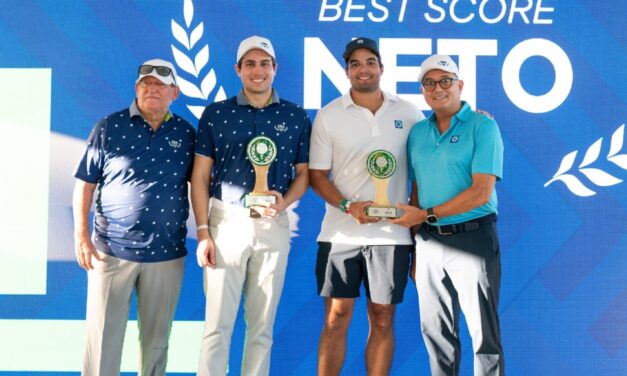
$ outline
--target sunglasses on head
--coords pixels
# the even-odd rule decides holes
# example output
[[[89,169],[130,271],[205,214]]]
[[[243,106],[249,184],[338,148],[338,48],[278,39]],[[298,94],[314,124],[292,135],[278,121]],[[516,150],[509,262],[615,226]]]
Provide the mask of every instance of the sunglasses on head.
[[[139,74],[141,75],[145,75],[149,74],[154,70],[156,70],[157,74],[161,76],[166,77],[170,76],[172,74],[172,70],[168,67],[164,66],[142,65],[139,68]]]

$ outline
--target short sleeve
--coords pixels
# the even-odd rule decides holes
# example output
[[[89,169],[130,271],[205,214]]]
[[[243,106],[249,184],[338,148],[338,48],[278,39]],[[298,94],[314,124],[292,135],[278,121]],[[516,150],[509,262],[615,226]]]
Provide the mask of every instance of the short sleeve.
[[[199,121],[198,126],[198,130],[196,136],[196,141],[194,150],[196,154],[202,155],[216,160],[215,151],[214,142],[212,134],[211,129],[213,125],[211,117],[213,111],[210,105],[204,111]]]
[[[323,120],[324,114],[319,111],[313,123],[311,135],[309,169],[329,170],[332,166],[332,155],[333,151],[331,142]]]
[[[481,122],[478,126],[475,132],[475,151],[472,163],[472,173],[481,173],[495,175],[498,181],[502,179],[503,169],[503,159],[504,147],[499,128],[496,122],[492,119],[485,117],[485,121]]]
[[[74,173],[74,177],[89,183],[95,184],[102,177],[105,155],[104,149],[105,129],[106,120],[102,119],[94,126],[87,140],[87,144],[81,158],[76,167]]]
[[[298,143],[298,149],[295,161],[296,164],[301,163],[308,163],[309,161],[311,130],[312,126],[309,117],[303,109],[303,129],[300,135]]]

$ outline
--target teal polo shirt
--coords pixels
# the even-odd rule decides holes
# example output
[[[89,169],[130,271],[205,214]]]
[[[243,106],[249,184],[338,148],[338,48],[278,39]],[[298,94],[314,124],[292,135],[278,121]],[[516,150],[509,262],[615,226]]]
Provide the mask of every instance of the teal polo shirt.
[[[466,102],[462,102],[462,107],[451,121],[451,127],[441,135],[437,127],[435,114],[419,122],[412,128],[408,140],[409,178],[417,183],[420,208],[424,209],[441,204],[453,198],[472,185],[472,174],[479,173],[495,175],[498,181],[502,179],[504,147],[498,126],[494,120],[472,110]],[[489,202],[470,211],[440,219],[437,225],[445,225],[463,222],[497,212],[497,195],[494,189]]]

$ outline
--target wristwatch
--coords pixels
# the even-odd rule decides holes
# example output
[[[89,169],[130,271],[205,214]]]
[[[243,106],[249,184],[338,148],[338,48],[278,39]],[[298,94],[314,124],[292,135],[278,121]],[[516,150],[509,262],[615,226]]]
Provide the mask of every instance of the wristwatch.
[[[433,208],[429,208],[425,211],[427,211],[426,220],[427,223],[431,224],[435,224],[438,220],[438,218],[436,214],[434,213]]]

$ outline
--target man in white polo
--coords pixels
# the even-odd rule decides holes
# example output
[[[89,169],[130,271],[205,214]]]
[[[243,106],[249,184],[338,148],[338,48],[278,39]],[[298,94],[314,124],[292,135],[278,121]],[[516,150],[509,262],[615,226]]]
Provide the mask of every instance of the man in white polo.
[[[362,281],[366,290],[370,331],[366,351],[366,366],[369,374],[387,374],[390,368],[394,349],[393,323],[396,304],[402,302],[407,279],[412,243],[408,229],[365,214],[364,209],[375,202],[375,190],[366,163],[370,153],[376,150],[386,150],[394,156],[397,162],[396,172],[390,177],[388,194],[391,204],[408,202],[406,143],[410,127],[425,117],[414,105],[380,89],[379,83],[383,67],[376,42],[367,38],[357,38],[346,45],[343,55],[346,65],[346,73],[351,85],[350,91],[330,103],[318,112],[312,131],[310,165],[310,178],[312,187],[326,202],[326,212],[318,238],[319,246],[316,269],[318,292],[325,300],[325,319],[319,346],[318,375],[338,375],[341,371],[346,351],[346,335]]]

